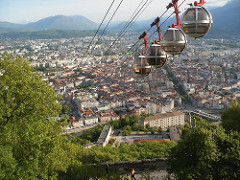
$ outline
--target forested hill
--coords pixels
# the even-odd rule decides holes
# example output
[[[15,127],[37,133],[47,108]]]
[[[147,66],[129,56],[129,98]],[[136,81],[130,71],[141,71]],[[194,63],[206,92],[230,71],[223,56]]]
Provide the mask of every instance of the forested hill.
[[[4,38],[17,39],[52,39],[69,38],[76,38],[88,36],[93,36],[95,32],[95,30],[86,31],[70,30],[42,30],[42,31],[24,32],[11,32],[0,34],[0,36],[3,40]],[[108,34],[108,32],[105,33]]]

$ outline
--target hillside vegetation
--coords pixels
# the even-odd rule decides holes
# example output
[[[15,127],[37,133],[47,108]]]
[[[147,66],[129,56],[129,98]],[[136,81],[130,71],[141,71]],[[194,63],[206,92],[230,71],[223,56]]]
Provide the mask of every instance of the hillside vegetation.
[[[168,158],[170,172],[175,174],[178,179],[239,179],[240,175],[240,140],[239,117],[240,107],[238,102],[234,102],[230,108],[223,113],[223,126],[213,125],[201,120],[197,123],[197,127],[191,128],[187,124],[183,131],[182,140],[177,144],[173,142],[147,142],[128,145],[123,143],[116,147],[109,145],[105,147],[94,147],[86,150],[76,139],[67,140],[66,136],[61,136],[62,128],[66,123],[66,119],[57,121],[52,117],[57,117],[62,109],[59,103],[59,98],[51,87],[42,81],[42,76],[34,68],[30,66],[28,61],[18,57],[12,57],[5,53],[0,61],[0,179],[87,179],[91,176],[108,180],[109,176],[105,174],[98,175],[91,167],[93,163],[97,163],[107,162],[157,158],[164,157]],[[114,125],[123,127],[127,124],[136,123],[126,118],[119,123]],[[96,138],[91,134],[86,134],[92,138]]]

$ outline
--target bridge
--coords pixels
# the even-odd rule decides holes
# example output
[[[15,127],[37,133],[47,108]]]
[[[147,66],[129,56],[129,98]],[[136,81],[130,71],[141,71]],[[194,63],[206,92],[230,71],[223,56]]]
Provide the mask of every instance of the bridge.
[[[110,138],[110,134],[112,133],[112,127],[109,125],[105,125],[103,129],[97,142],[99,145],[106,146],[106,145],[108,142]]]
[[[211,114],[209,114],[203,111],[195,109],[195,110],[188,112],[194,114],[203,118],[212,120],[220,122],[222,121],[221,117],[216,116]]]

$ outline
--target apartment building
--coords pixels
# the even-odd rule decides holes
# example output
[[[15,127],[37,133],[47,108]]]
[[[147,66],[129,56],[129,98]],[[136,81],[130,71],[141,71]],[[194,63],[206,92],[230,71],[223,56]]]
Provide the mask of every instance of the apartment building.
[[[184,126],[185,124],[184,118],[185,114],[179,111],[175,111],[177,112],[170,112],[156,115],[148,117],[141,118],[140,120],[140,124],[146,126],[148,123],[150,126],[151,127],[161,127],[162,129],[166,129],[173,126]]]

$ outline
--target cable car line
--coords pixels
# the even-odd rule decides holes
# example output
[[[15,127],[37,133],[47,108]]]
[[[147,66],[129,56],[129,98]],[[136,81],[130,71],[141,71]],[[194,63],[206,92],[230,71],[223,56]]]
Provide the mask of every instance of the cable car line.
[[[115,1],[116,0],[113,0],[108,9],[105,15],[104,16],[104,17],[96,32],[93,37],[90,43],[89,44],[87,49],[89,49],[93,41],[100,29],[107,16],[113,5]]]
[[[165,14],[168,10],[167,8],[164,13],[159,17],[161,19]],[[153,26],[151,26],[146,32],[148,33],[151,29]]]
[[[161,25],[165,23],[175,12],[171,12],[173,13],[167,17],[161,24]],[[177,7],[181,7],[181,5],[187,0],[183,0],[183,2]]]
[[[95,44],[95,45],[91,52],[92,53],[98,43],[101,39],[105,32],[112,20],[118,10],[121,5],[123,1],[124,0],[121,0],[121,1],[115,10],[107,24],[100,36]]]
[[[149,0],[148,0],[142,5],[140,9],[139,8],[143,1],[143,0],[142,1],[135,10],[134,12],[128,21],[125,25],[124,27],[120,32],[117,38],[116,38],[108,49],[107,52],[115,43],[126,31],[126,29],[131,25],[129,24],[133,24],[131,23],[136,20],[136,17],[144,7]]]
[[[172,15],[176,12],[172,12],[171,15],[170,15],[160,24],[160,28]],[[126,52],[129,52],[140,40],[139,38],[135,44],[134,42],[134,45]],[[156,31],[155,31],[148,37],[151,38],[153,36]],[[165,12],[159,17],[161,18],[168,10],[169,9],[165,10]],[[181,5],[187,0],[183,0],[183,2],[178,6],[181,7]],[[148,33],[151,29],[153,27],[151,27],[147,30],[149,31],[145,31]],[[142,45],[143,44],[140,44],[137,49]]]
[[[179,0],[173,0],[166,8],[165,12],[161,16],[156,18],[155,20],[150,26],[148,30],[143,32],[136,42],[128,49],[127,53],[135,47],[140,40],[140,39],[144,39],[144,41],[146,52],[143,51],[139,57],[134,61],[133,67],[135,74],[139,75],[143,77],[147,76],[152,71],[152,67],[158,68],[163,66],[167,62],[168,58],[168,54],[173,56],[182,53],[187,43],[185,34],[195,38],[195,39],[206,35],[209,31],[212,25],[212,19],[211,15],[205,8],[201,7],[205,2],[204,0],[200,0],[200,2],[194,2],[194,8],[192,6],[185,11],[183,24],[182,25],[179,16],[180,12],[179,9],[186,0],[183,0],[181,4],[177,5]],[[159,41],[157,40],[148,48],[147,34],[151,29],[156,24],[159,37]],[[144,4],[132,18],[125,25],[118,36],[114,41],[109,48],[111,48],[114,44],[122,35],[130,25],[134,19],[144,12],[139,13],[149,0],[147,0]],[[172,26],[167,29],[162,38],[161,35],[161,26],[174,14],[176,14],[176,24],[172,24]],[[166,13],[168,9],[173,7],[174,11],[160,24],[160,18]],[[137,49],[143,44],[140,44],[137,48],[135,52],[137,52]],[[137,10],[143,2],[143,0],[137,8]],[[154,31],[150,37],[152,37],[156,31]],[[180,29],[177,28],[181,27],[184,31],[184,32]],[[151,0],[147,6],[153,1]],[[103,36],[101,34],[100,38]],[[95,45],[98,43],[99,39]],[[147,8],[146,6],[144,10]]]
[[[138,19],[142,13],[143,13],[153,0],[151,0],[148,4],[146,3],[150,0],[147,0],[138,11],[134,16],[134,12],[131,19],[130,17],[131,21],[129,21],[126,25],[125,24],[126,28],[123,28],[118,36],[113,42],[110,46],[106,51],[110,50],[110,49],[123,34],[127,31],[128,31],[127,28],[130,28],[134,21],[136,21],[137,17]],[[142,3],[143,1],[139,4],[139,5],[135,11],[136,13],[136,11]],[[144,9],[145,4],[146,6]],[[140,14],[141,9],[142,11]],[[103,58],[102,56],[101,61]]]
[[[212,17],[209,11],[202,7],[206,2],[202,0],[198,3],[196,0],[194,3],[194,8],[191,3],[191,7],[186,10],[183,15],[183,22],[181,23],[179,15],[180,14],[179,7],[186,1],[184,0],[179,6],[178,3],[179,0],[172,0],[166,8],[168,9],[173,7],[175,11],[160,24],[160,18],[156,18],[154,22],[151,25],[147,32],[145,30],[138,38],[138,39],[131,47],[127,52],[128,52],[138,43],[140,39],[144,39],[145,50],[138,56],[134,62],[133,67],[135,74],[142,76],[140,77],[145,77],[149,75],[152,71],[152,67],[160,68],[166,63],[168,59],[167,54],[169,54],[173,56],[182,53],[187,43],[185,34],[196,39],[204,36],[208,33],[211,28],[212,24]],[[156,24],[158,33],[159,41],[156,40],[155,43],[148,47],[147,33]],[[172,24],[166,31],[162,38],[161,33],[161,27],[174,13],[176,17],[176,24]],[[142,44],[136,49],[135,54],[137,50]],[[181,26],[182,30],[178,28]],[[150,37],[151,37],[154,33]]]
[[[151,0],[142,11],[142,12],[139,13],[141,14],[138,14],[134,21],[136,21],[148,7],[152,2],[154,0]],[[130,29],[133,24],[132,22],[126,30],[127,31]]]

